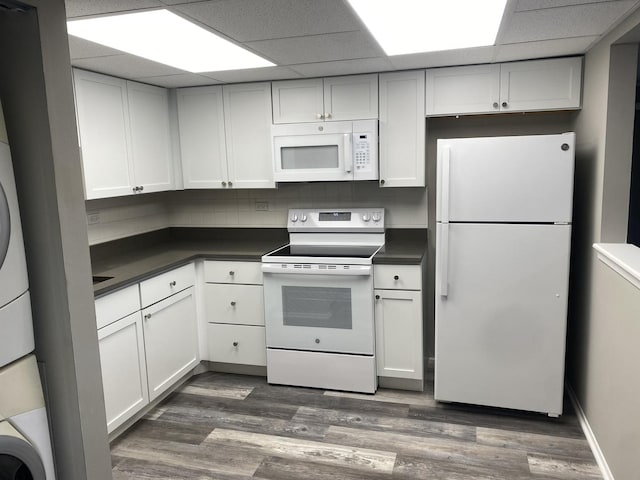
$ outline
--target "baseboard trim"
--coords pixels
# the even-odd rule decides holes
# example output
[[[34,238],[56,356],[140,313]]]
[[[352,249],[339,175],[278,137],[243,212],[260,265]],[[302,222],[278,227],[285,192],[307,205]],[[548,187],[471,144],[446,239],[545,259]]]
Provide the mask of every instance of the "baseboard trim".
[[[567,382],[566,389],[572,404],[575,410],[581,427],[583,431],[597,463],[601,471],[604,480],[615,480],[604,455],[591,428],[587,418],[571,386]]]

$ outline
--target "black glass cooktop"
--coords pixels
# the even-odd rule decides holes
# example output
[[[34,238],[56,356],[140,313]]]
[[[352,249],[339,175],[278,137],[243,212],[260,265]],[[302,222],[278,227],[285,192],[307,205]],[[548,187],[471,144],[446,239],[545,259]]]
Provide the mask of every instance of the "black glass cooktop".
[[[323,245],[314,246],[306,245],[287,245],[266,256],[269,257],[300,257],[323,258],[331,257],[346,258],[368,258],[374,255],[380,246],[339,245],[341,246]]]

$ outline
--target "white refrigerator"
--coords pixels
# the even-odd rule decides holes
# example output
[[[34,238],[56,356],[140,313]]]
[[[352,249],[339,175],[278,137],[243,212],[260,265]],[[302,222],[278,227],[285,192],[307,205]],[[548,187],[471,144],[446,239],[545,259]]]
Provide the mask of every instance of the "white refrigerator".
[[[562,414],[569,263],[572,211],[575,133],[552,135],[451,139],[438,139],[437,169],[435,324],[435,400],[465,403],[539,412],[554,416]]]

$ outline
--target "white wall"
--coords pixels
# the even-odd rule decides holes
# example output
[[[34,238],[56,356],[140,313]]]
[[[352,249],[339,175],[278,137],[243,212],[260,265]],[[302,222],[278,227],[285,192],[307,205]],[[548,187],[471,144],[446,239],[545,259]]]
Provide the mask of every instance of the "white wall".
[[[310,207],[385,207],[388,228],[427,228],[427,196],[425,188],[379,188],[376,182],[337,182],[332,183],[283,184],[276,190],[191,190],[86,201],[87,215],[99,213],[101,223],[87,226],[91,245],[171,226],[182,227],[257,227],[286,228],[287,212],[289,208]],[[268,211],[256,211],[256,201],[268,203]]]

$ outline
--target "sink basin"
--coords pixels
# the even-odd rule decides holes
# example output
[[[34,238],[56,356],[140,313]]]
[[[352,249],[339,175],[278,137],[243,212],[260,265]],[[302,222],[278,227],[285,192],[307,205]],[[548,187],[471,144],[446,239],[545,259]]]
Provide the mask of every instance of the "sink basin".
[[[94,276],[92,277],[93,281],[93,285],[115,278],[111,276]]]

